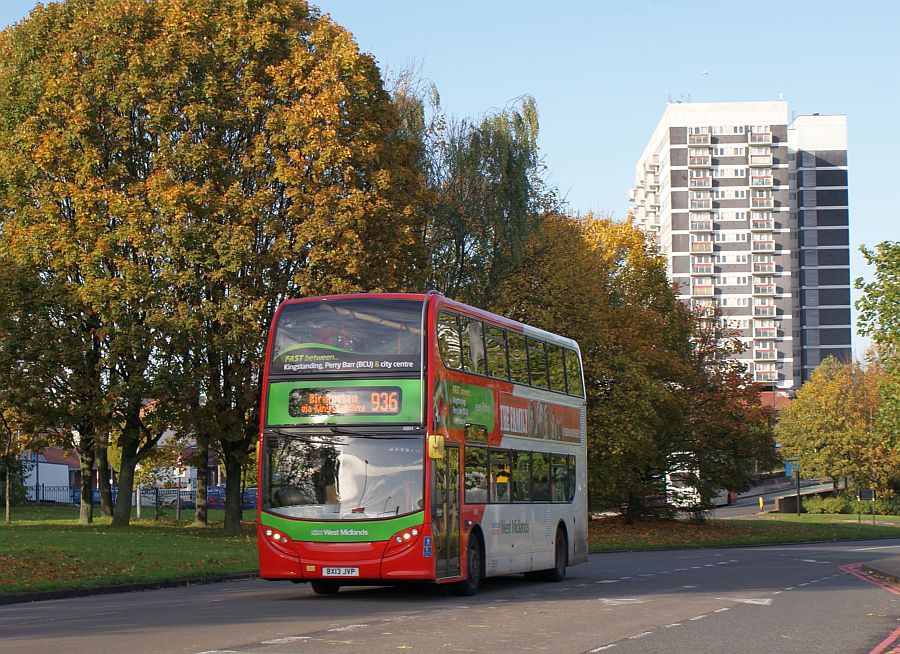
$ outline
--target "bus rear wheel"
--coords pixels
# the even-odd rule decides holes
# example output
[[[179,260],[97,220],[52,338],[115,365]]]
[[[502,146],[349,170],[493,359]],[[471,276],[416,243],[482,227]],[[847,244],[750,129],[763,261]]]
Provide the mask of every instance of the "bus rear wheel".
[[[314,580],[310,582],[313,592],[319,595],[331,595],[339,593],[340,586],[339,582],[328,580]]]
[[[469,543],[467,551],[467,576],[465,580],[455,584],[453,588],[454,594],[458,596],[471,596],[476,594],[480,586],[482,578],[482,561],[481,550],[478,538],[474,535],[469,538]]]
[[[535,577],[540,580],[545,581],[558,582],[564,580],[566,573],[568,550],[567,537],[565,532],[562,528],[558,528],[556,533],[555,548],[554,567],[550,569],[540,571],[535,573]]]

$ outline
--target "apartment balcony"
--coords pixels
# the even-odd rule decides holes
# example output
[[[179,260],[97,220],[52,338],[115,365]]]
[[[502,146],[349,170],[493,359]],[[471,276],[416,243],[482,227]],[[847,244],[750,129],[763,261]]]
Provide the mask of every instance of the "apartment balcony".
[[[776,291],[776,285],[773,283],[753,283],[753,295],[762,296],[770,296],[775,295]]]
[[[766,339],[770,340],[777,337],[777,328],[773,327],[759,327],[753,329],[753,337],[760,339]]]
[[[770,232],[774,230],[774,219],[751,219],[750,226],[751,231],[763,231]]]
[[[709,232],[713,231],[713,222],[710,220],[692,220],[690,223],[690,231],[695,232]]]
[[[643,165],[644,174],[655,173],[659,171],[659,163],[651,161],[646,161]]]
[[[754,381],[759,382],[778,382],[778,371],[758,371],[754,373]]]
[[[652,190],[658,190],[660,183],[658,175],[650,175],[645,178],[645,183],[648,188]]]
[[[758,304],[753,306],[753,316],[759,318],[768,318],[775,317],[777,310],[774,305],[762,304]]]
[[[711,158],[707,153],[702,155],[688,155],[688,168],[709,168],[711,165]]]
[[[751,197],[751,209],[770,209],[774,208],[774,198],[771,196],[767,196],[765,197]]]
[[[771,167],[774,161],[773,156],[770,152],[769,154],[750,154],[749,157],[748,162],[751,167]]]
[[[752,145],[771,145],[773,141],[772,134],[771,132],[750,132],[748,135],[748,142]]]
[[[689,176],[688,183],[689,188],[711,188],[712,184],[711,177],[707,176]]]
[[[713,252],[713,241],[694,241],[690,243],[690,253],[708,254]]]
[[[770,275],[775,273],[776,267],[774,262],[753,262],[752,267],[752,274],[757,275]]]
[[[768,361],[777,360],[778,356],[778,353],[776,349],[754,349],[754,359],[760,361]]]
[[[699,284],[691,286],[691,295],[697,297],[708,297],[713,296],[715,290],[713,285],[709,284]]]
[[[714,264],[710,263],[696,263],[691,265],[690,275],[700,275],[709,276],[713,274],[714,270]]]
[[[755,253],[770,253],[775,251],[776,247],[775,241],[770,239],[753,239],[751,242],[751,251]]]
[[[706,146],[710,145],[711,141],[710,134],[708,133],[701,134],[688,134],[688,146],[697,145],[702,145]]]
[[[712,208],[712,198],[693,198],[689,200],[689,211],[710,211]]]
[[[773,175],[750,175],[750,186],[759,188],[760,187],[768,188],[773,186]]]

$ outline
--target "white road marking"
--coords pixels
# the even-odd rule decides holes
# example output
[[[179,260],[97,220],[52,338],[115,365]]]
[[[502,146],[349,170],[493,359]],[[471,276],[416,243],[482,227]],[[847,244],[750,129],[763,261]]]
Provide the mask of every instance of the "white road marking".
[[[647,602],[647,600],[636,598],[598,598],[599,601],[606,606],[616,606],[625,605],[642,604]]]
[[[357,629],[364,628],[370,626],[366,624],[351,624],[340,627],[338,627],[327,630],[329,632],[340,632],[349,631]]]
[[[616,579],[605,579],[607,580],[602,580],[594,582],[597,584],[605,584],[616,583],[620,580]]]
[[[591,653],[599,652],[614,648],[614,647],[618,644],[615,643],[603,646],[590,650]]]
[[[290,636],[286,637],[268,640],[259,642],[263,645],[268,645],[281,644],[311,639],[311,637],[305,636]]]
[[[705,615],[701,615],[694,617],[690,618],[690,621],[697,621],[707,617],[707,614],[703,614]]]
[[[742,603],[746,604],[770,606],[774,601],[770,598],[739,598],[719,597],[715,599],[731,601],[738,603]]]
[[[893,549],[900,548],[900,545],[892,545],[888,546],[878,546],[859,548],[848,550],[851,551],[866,551],[886,549]]]
[[[628,637],[629,640],[636,640],[647,636],[652,634],[654,632],[648,631],[646,631],[641,633],[633,635]]]
[[[672,623],[664,626],[664,628],[670,628],[675,627],[682,626],[682,623]]]
[[[720,613],[725,612],[731,610],[727,607],[723,608],[722,608],[714,610],[714,613]]]

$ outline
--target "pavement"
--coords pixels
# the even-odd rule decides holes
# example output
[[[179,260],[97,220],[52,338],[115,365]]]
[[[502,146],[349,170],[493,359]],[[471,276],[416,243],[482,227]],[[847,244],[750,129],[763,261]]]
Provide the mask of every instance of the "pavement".
[[[900,584],[900,556],[884,557],[876,562],[863,563],[863,568],[870,574],[895,584]]]

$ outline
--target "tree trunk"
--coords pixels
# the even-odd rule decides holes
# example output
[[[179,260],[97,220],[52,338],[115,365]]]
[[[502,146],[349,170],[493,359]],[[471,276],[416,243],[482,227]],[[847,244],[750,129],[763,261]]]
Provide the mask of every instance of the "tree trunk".
[[[95,450],[96,452],[96,465],[98,473],[98,482],[100,494],[100,511],[102,516],[112,517],[113,513],[113,505],[110,474],[108,458],[108,441],[104,438],[98,438]]]
[[[198,436],[197,441],[197,450],[193,458],[197,473],[197,480],[195,502],[195,511],[194,524],[198,526],[204,526],[208,524],[208,471],[209,449],[209,439],[204,436]]]
[[[4,419],[4,424],[8,433],[8,439],[3,458],[4,470],[4,525],[8,527],[11,523],[11,507],[10,494],[12,486],[10,480],[12,467],[10,460],[10,456],[12,449],[12,442],[13,438],[12,431],[8,426]]]
[[[641,512],[640,501],[637,496],[633,494],[629,494],[627,498],[627,505],[624,517],[624,522],[627,526],[633,524],[639,516]]]
[[[85,447],[85,440],[91,441],[93,440],[82,435],[76,450],[79,459],[81,475],[80,486],[80,501],[79,524],[91,524],[93,521],[93,494],[92,473],[95,456],[93,447],[89,444]]]
[[[6,463],[6,472],[4,482],[4,526],[11,526],[10,493],[11,489],[10,476],[10,466]],[[4,457],[5,461],[8,457]]]
[[[241,489],[241,482],[242,464],[240,456],[240,446],[236,443],[229,447],[229,442],[223,442],[223,446],[226,480],[225,520],[224,527],[225,533],[229,535],[239,535],[241,531],[242,506]]]
[[[79,524],[90,525],[93,521],[92,471],[95,459],[94,447],[96,442],[93,423],[88,420],[82,420],[78,426],[77,442],[75,444],[75,448],[79,461],[81,474],[80,487],[80,497]]]
[[[113,511],[112,527],[125,527],[129,525],[131,513],[131,502],[134,483],[135,469],[138,462],[138,443],[136,433],[130,438],[126,437],[130,428],[126,425],[122,440],[121,463],[118,480],[118,491]],[[139,496],[136,501],[142,501]]]

